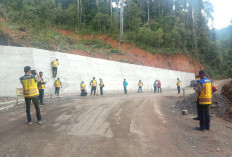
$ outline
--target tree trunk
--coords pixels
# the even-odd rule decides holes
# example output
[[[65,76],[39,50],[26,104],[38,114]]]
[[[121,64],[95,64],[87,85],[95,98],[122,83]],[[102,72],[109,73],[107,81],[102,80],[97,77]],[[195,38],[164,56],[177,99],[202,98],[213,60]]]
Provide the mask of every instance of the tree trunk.
[[[120,7],[121,5],[120,10],[120,43],[123,39],[123,18],[124,4],[124,0],[122,0],[121,3]]]
[[[148,25],[150,26],[149,22],[150,16],[149,18],[150,14],[150,10],[149,6],[150,8],[149,0],[147,1],[148,5]]]

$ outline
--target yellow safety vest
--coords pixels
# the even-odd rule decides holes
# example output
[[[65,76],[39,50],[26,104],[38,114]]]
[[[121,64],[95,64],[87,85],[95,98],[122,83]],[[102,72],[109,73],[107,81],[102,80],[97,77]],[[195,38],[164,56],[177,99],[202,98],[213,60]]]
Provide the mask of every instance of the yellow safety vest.
[[[97,86],[97,84],[96,80],[92,80],[92,86]]]
[[[181,81],[177,81],[177,86],[181,86]]]
[[[58,61],[56,60],[55,59],[52,63],[53,68],[54,67],[58,67]]]
[[[83,82],[81,85],[81,90],[85,89],[86,86]]]
[[[55,87],[61,87],[61,81],[57,80],[55,82]]]
[[[138,83],[139,87],[142,87],[144,85],[142,84],[144,83],[140,82]]]
[[[199,104],[202,105],[207,105],[212,104],[212,84],[211,80],[207,79],[209,78],[203,78],[205,79],[201,79],[200,82],[202,86],[202,90],[199,96]]]
[[[104,85],[103,81],[100,82],[100,87],[103,87]]]
[[[45,84],[42,84],[38,83],[38,89],[45,89]],[[44,83],[44,81],[42,80],[39,82]]]
[[[25,98],[30,98],[35,97],[39,95],[39,92],[37,87],[37,83],[34,75],[26,75],[20,78],[21,83],[22,81],[23,87],[23,93]]]

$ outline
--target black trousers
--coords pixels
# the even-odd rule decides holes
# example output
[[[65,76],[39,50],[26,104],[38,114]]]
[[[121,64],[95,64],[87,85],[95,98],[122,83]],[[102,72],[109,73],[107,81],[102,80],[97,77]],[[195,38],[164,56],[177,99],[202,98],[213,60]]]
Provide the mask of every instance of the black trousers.
[[[158,94],[159,92],[162,93],[162,91],[161,87],[158,87]]]
[[[154,93],[156,93],[156,89],[157,89],[155,85],[154,87]]]
[[[100,92],[102,96],[103,94],[103,87],[100,87]]]
[[[40,103],[43,103],[44,91],[44,89],[39,89],[39,97]]]
[[[197,118],[200,118],[200,107],[199,102],[196,102],[197,108]]]
[[[59,95],[60,87],[55,87],[55,94]]]
[[[92,86],[91,91],[91,96],[93,91],[95,96],[96,92],[96,86]]]
[[[138,93],[141,92],[142,94],[142,87],[139,87],[138,89]]]
[[[25,98],[26,106],[26,111],[28,122],[31,122],[32,121],[30,111],[31,100],[32,101],[35,107],[37,119],[38,121],[42,119],[41,118],[40,110],[38,97],[35,97],[31,98]]]
[[[57,67],[52,67],[53,75],[53,77],[56,77],[57,73]]]
[[[82,89],[81,92],[81,96],[86,96],[87,94],[86,90],[84,89]]]
[[[180,93],[180,86],[177,86],[178,93]]]
[[[200,111],[200,128],[203,129],[210,129],[210,118],[209,105],[201,105],[200,103],[199,107]]]
[[[127,87],[124,87],[124,93],[127,94]]]

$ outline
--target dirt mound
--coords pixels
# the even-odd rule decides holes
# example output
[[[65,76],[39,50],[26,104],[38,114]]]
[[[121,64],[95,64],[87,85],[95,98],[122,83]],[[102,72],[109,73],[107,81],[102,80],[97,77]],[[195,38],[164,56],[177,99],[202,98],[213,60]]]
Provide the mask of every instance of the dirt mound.
[[[231,121],[232,123],[232,80],[230,83],[223,86],[222,89],[221,94],[226,96],[230,101],[231,102],[229,107],[227,109],[227,113],[224,117],[225,119]]]
[[[211,112],[210,110],[212,116],[217,116],[217,117],[221,116],[225,114],[228,107],[230,103],[230,102],[225,96],[218,94],[213,94],[213,102],[211,106]],[[196,94],[191,94],[185,99],[186,107],[186,108],[190,114],[197,114],[196,101],[195,103],[196,98]],[[177,110],[183,110],[184,108],[184,102],[183,98],[177,102],[176,107]]]

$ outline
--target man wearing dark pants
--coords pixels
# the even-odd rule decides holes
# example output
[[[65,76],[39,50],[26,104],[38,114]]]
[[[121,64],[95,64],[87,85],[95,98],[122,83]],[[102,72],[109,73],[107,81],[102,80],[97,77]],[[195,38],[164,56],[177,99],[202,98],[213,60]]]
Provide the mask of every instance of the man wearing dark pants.
[[[142,94],[142,88],[143,84],[140,79],[138,85],[139,86],[138,91],[137,93],[141,92]]]
[[[153,85],[154,87],[154,93],[156,93],[157,85],[157,80],[156,80]]]
[[[210,118],[209,107],[212,103],[212,81],[206,77],[206,74],[204,70],[201,70],[199,73],[200,79],[201,79],[198,83],[196,90],[196,93],[197,91],[199,95],[198,97],[200,122],[200,127],[196,127],[196,129],[202,131],[206,130],[210,130]]]
[[[33,102],[35,107],[37,119],[39,121],[37,122],[38,124],[42,123],[41,120],[41,116],[40,112],[39,103],[38,99],[39,93],[37,86],[37,82],[39,78],[39,76],[37,72],[35,71],[36,74],[38,78],[37,79],[35,75],[31,75],[31,67],[28,66],[24,67],[24,69],[25,75],[20,78],[20,81],[23,87],[23,92],[26,104],[26,109],[28,124],[31,125],[32,123],[32,121],[30,111],[30,107],[31,101]]]
[[[100,92],[102,96],[103,94],[103,90],[104,84],[101,78],[100,77],[100,82],[99,87],[100,85]]]
[[[93,91],[95,96],[96,93],[97,81],[96,82],[95,77],[92,78],[94,79],[90,82],[91,88],[91,96]]]
[[[55,78],[57,74],[57,70],[59,65],[58,59],[54,60],[52,63],[52,67],[53,77]]]
[[[44,105],[43,99],[44,95],[44,91],[46,82],[44,82],[43,77],[43,72],[39,72],[40,80],[38,83],[39,94],[39,98],[41,105]]]
[[[123,84],[124,89],[124,93],[127,94],[127,88],[128,84],[126,80],[127,79],[124,79]]]
[[[176,83],[177,86],[178,94],[180,94],[180,90],[181,82],[178,77],[177,79],[177,85]]]
[[[55,94],[58,96],[56,97],[60,97],[59,93],[60,89],[61,87],[62,89],[62,84],[59,77],[58,79],[57,77],[57,81],[56,79],[54,83],[55,90]]]

